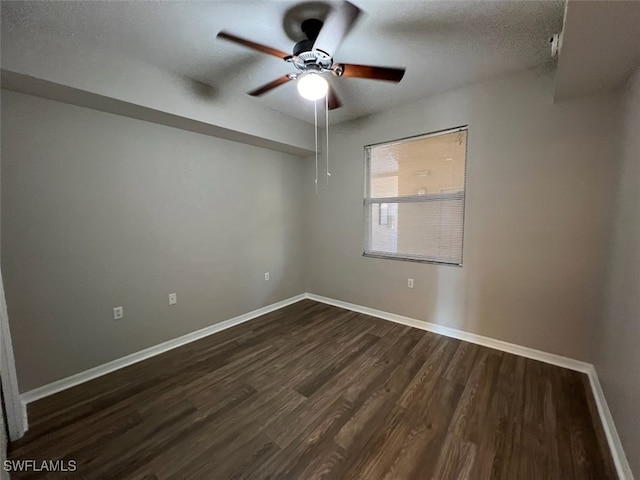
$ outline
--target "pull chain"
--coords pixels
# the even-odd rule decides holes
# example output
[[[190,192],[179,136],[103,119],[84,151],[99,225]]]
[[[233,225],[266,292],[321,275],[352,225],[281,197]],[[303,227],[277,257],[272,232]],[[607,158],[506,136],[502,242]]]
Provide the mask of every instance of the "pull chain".
[[[317,108],[317,101],[314,100],[314,120],[315,128],[314,132],[315,142],[315,169],[316,171],[315,182],[316,198],[318,195],[318,131]]]
[[[329,143],[328,130],[329,126],[328,121],[328,113],[329,109],[328,100],[328,91],[325,97],[325,126],[326,148],[325,154],[326,156],[326,173],[327,179],[326,177],[327,187],[329,184],[329,178],[331,175],[329,171]]]

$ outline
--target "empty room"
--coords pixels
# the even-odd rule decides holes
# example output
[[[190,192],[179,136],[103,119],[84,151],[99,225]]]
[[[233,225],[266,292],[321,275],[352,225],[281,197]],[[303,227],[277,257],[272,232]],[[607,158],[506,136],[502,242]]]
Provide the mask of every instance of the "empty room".
[[[640,476],[640,1],[533,0],[135,1],[1,0],[0,301],[1,479],[148,479],[629,480]]]

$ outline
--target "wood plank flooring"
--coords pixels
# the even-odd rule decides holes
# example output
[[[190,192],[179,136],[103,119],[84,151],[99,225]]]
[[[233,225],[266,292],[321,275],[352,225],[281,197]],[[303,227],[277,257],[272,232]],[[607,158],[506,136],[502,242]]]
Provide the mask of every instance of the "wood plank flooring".
[[[30,429],[26,436],[10,446],[10,459],[75,460],[78,469],[72,473],[13,474],[13,478],[248,479],[555,479],[617,479],[586,376],[572,371],[306,300],[29,405]]]

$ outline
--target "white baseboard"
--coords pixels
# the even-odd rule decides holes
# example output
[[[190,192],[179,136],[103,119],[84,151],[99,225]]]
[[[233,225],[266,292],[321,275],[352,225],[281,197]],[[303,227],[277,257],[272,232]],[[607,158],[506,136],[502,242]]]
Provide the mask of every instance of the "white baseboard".
[[[181,346],[253,319],[304,299],[308,299],[409,326],[506,352],[584,373],[589,376],[590,383],[600,417],[620,480],[634,480],[595,369],[592,364],[495,339],[411,318],[309,293],[305,293],[270,305],[157,345],[29,391],[21,395],[24,410],[25,432],[27,427],[26,404],[40,399]]]
[[[589,363],[542,351],[439,325],[363,306],[308,293],[305,298],[401,324],[413,327],[487,347],[521,356],[587,374],[589,378],[592,391],[616,469],[620,480],[634,480],[634,479],[609,409],[594,366]]]
[[[624,451],[603,391],[595,368],[592,366],[592,370],[588,373],[592,391],[594,396],[597,408],[613,458],[616,469],[620,480],[635,480]]]
[[[306,298],[306,294],[301,294],[255,310],[182,336],[145,349],[73,375],[26,392],[20,396],[25,405],[35,401],[123,368],[208,336],[251,320],[263,315],[297,302]]]
[[[21,438],[26,432],[25,424],[26,408],[20,397],[18,385],[14,354],[9,324],[9,319],[6,306],[2,276],[0,274],[0,383],[2,390],[2,399],[8,436],[11,441]]]
[[[307,298],[320,302],[401,324],[421,329],[445,336],[462,340],[472,343],[517,355],[585,373],[589,373],[593,366],[588,363],[562,356],[479,335],[436,324],[366,307],[313,294],[307,294]]]
[[[29,428],[27,404],[21,396],[20,399],[20,405],[22,417],[21,416],[22,422],[22,429],[23,435],[27,432]]]

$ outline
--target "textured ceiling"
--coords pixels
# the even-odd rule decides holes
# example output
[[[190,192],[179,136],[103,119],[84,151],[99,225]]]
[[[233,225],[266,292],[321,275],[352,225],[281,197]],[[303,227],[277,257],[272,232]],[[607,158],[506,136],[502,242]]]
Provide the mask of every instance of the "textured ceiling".
[[[331,114],[332,123],[378,111],[433,94],[533,67],[550,60],[548,37],[562,29],[563,5],[562,1],[392,1],[353,0],[365,13],[334,57],[335,61],[407,67],[407,73],[400,84],[357,79],[332,79],[344,106]],[[224,94],[239,95],[293,70],[286,62],[216,39],[216,35],[221,29],[290,52],[294,42],[284,30],[293,27],[284,19],[298,16],[306,7],[297,2],[280,1],[186,2],[117,2],[113,1],[53,2],[2,1],[2,27],[20,35],[54,35],[68,41],[89,42],[136,58],[212,86]],[[300,98],[292,82],[259,98],[251,99],[264,106],[310,122],[314,116],[312,104]],[[310,10],[323,11],[317,2],[309,5]]]

